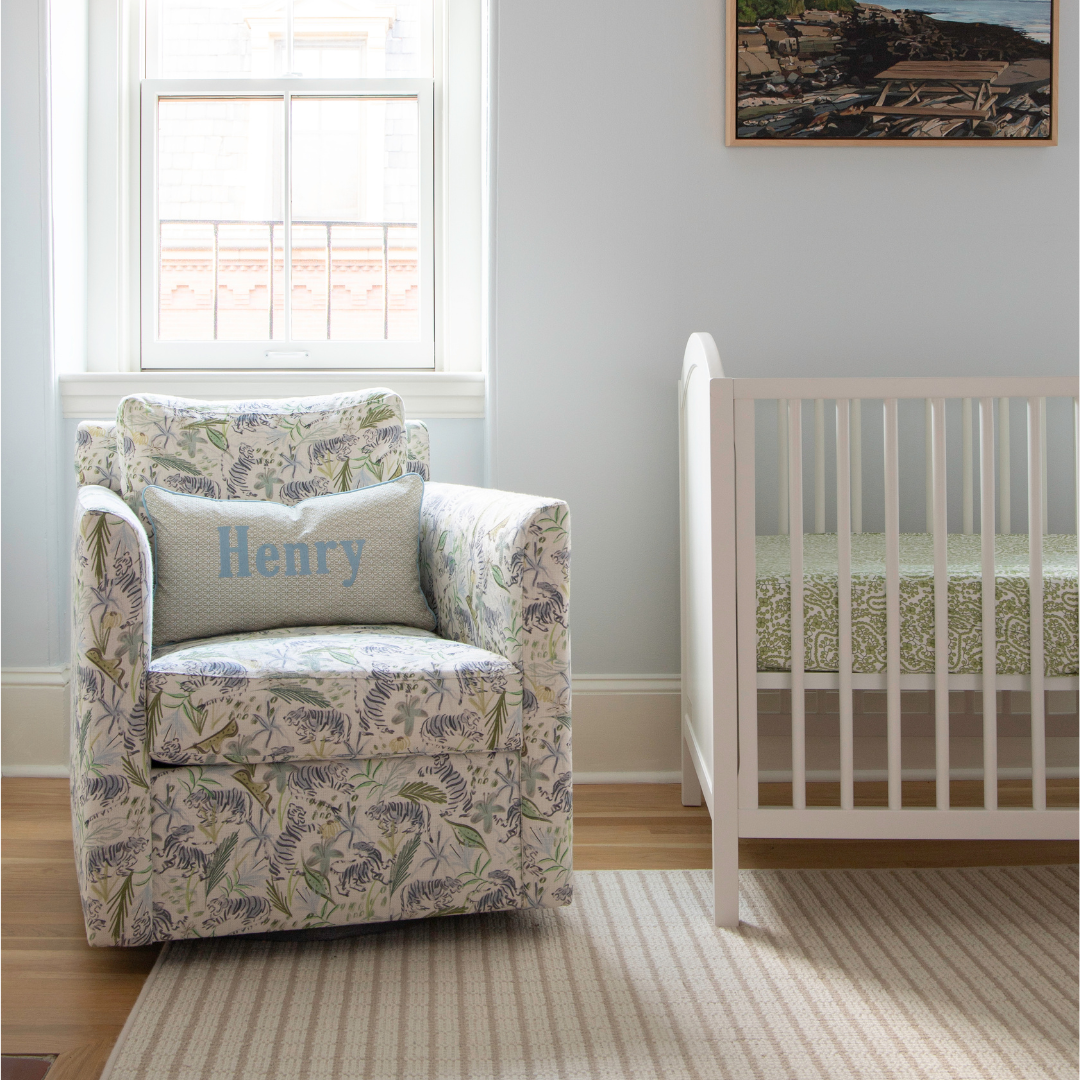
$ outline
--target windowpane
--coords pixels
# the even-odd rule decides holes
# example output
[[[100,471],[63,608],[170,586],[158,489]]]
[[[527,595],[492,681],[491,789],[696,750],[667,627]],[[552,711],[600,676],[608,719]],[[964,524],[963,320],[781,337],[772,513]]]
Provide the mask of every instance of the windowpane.
[[[416,340],[419,336],[418,208],[419,200],[418,103],[416,99],[304,98],[292,99],[293,331],[296,339],[359,340]]]
[[[389,257],[388,292],[389,306],[387,337],[391,340],[413,340],[419,338],[419,287],[418,230],[414,227],[390,228],[388,237]]]
[[[220,4],[214,0],[161,0],[161,75],[165,78],[263,77],[271,75],[275,44],[283,41],[285,30],[284,3]]]
[[[282,336],[284,261],[282,220],[283,144],[283,102],[279,99],[163,99],[158,102],[159,332],[160,340],[266,340]],[[275,296],[275,312],[271,317],[271,296]]]
[[[423,75],[421,39],[424,13],[430,13],[430,0],[401,0],[393,4],[364,0],[293,0],[294,46],[292,72],[288,72],[285,3],[281,0],[243,4],[219,3],[215,0],[161,0],[161,76],[167,78],[273,77],[288,74],[325,78],[380,77],[415,77]]]

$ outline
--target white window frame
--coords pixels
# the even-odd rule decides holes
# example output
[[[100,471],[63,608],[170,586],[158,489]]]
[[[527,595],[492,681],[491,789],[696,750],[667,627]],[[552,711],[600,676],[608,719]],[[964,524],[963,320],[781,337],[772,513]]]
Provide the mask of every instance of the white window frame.
[[[369,385],[389,386],[403,395],[411,416],[483,417],[485,409],[489,229],[486,64],[490,61],[484,48],[488,0],[434,0],[433,56],[435,320],[434,369],[381,369],[357,362],[351,369],[294,368],[147,370],[141,356],[139,267],[141,247],[140,181],[140,83],[144,76],[146,22],[140,0],[89,0],[89,99],[87,223],[87,371],[61,375],[65,417],[106,416],[125,393],[154,392],[213,398],[259,394],[323,393]]]
[[[306,367],[328,368],[435,369],[435,270],[434,125],[432,80],[399,78],[342,80],[282,78],[266,80],[230,79],[144,80],[141,85],[141,338],[141,368],[178,370],[215,368],[267,370]],[[160,341],[157,330],[160,261],[157,240],[157,108],[159,100],[180,97],[185,99],[234,97],[283,99],[286,112],[294,99],[338,97],[417,100],[419,165],[418,258],[420,270],[419,339],[410,341],[384,340],[342,341],[289,338],[257,341]],[[285,295],[291,297],[291,164],[290,123],[286,122],[283,147]]]

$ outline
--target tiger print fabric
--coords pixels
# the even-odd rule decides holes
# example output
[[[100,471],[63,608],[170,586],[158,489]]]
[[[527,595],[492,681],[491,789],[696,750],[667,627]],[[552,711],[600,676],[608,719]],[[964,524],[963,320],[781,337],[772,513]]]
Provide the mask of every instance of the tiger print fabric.
[[[402,400],[389,390],[369,390],[337,395],[286,400],[212,403],[151,395],[133,395],[122,399],[117,412],[117,442],[122,495],[135,507],[145,485],[154,484],[182,493],[221,499],[269,500],[291,505],[317,495],[350,490],[397,477],[406,471],[407,453]]]
[[[153,812],[154,938],[199,937],[500,910],[519,906],[521,871],[519,764],[517,753],[384,756],[357,761],[227,765],[153,770],[151,785]]]
[[[81,421],[77,428],[74,467],[78,485],[98,484],[121,494],[115,421]],[[406,471],[419,473],[425,481],[430,480],[430,436],[424,421],[405,420],[406,442]]]
[[[521,747],[521,670],[504,656],[410,627],[365,625],[286,628],[185,642],[158,650],[150,664],[146,686],[154,760],[172,764],[353,759],[379,755],[463,752]]]
[[[560,906],[572,899],[572,791],[569,640],[569,517],[564,502],[432,483],[422,509],[420,566],[423,588],[439,621],[440,650],[492,654],[490,691],[521,716],[505,723],[494,750],[423,752],[419,740],[439,735],[445,747],[459,732],[448,719],[424,734],[425,721],[458,715],[448,708],[459,675],[447,679],[441,702],[431,681],[419,706],[383,711],[399,740],[412,718],[414,740],[372,757],[261,760],[264,740],[227,733],[210,747],[215,764],[155,765],[151,755],[168,706],[166,689],[151,678],[152,567],[147,536],[135,514],[117,494],[102,486],[81,486],[77,496],[73,572],[71,796],[76,862],[88,940],[94,945],[137,945],[171,938],[341,924],[520,906]],[[278,701],[271,722],[285,711],[309,708],[294,730],[316,741],[296,744],[318,751],[318,738],[338,722],[331,710],[321,711],[321,702]],[[386,641],[378,679],[401,678],[406,703],[424,681]],[[225,701],[206,708],[208,738],[223,734],[210,720],[228,718],[233,705]],[[460,665],[462,700],[479,691],[479,672]],[[407,633],[389,635],[414,650],[418,639]],[[194,683],[214,673],[206,668],[186,673]],[[281,640],[270,634],[261,647],[271,651]],[[321,671],[300,676],[296,682],[329,676]],[[187,695],[180,679],[168,685]],[[201,699],[186,702],[194,713]]]

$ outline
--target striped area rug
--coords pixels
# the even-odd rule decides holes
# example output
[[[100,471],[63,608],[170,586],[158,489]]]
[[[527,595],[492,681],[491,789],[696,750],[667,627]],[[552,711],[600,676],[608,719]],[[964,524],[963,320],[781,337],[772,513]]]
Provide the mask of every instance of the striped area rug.
[[[709,920],[709,871],[579,871],[573,907],[396,924],[381,932],[321,941],[218,940],[169,945],[155,968],[106,1069],[107,1080],[641,1080],[831,1080],[880,1078],[1074,1080],[1077,1074],[1077,868],[1019,867],[986,870],[742,871],[742,925],[736,930],[715,929]]]

